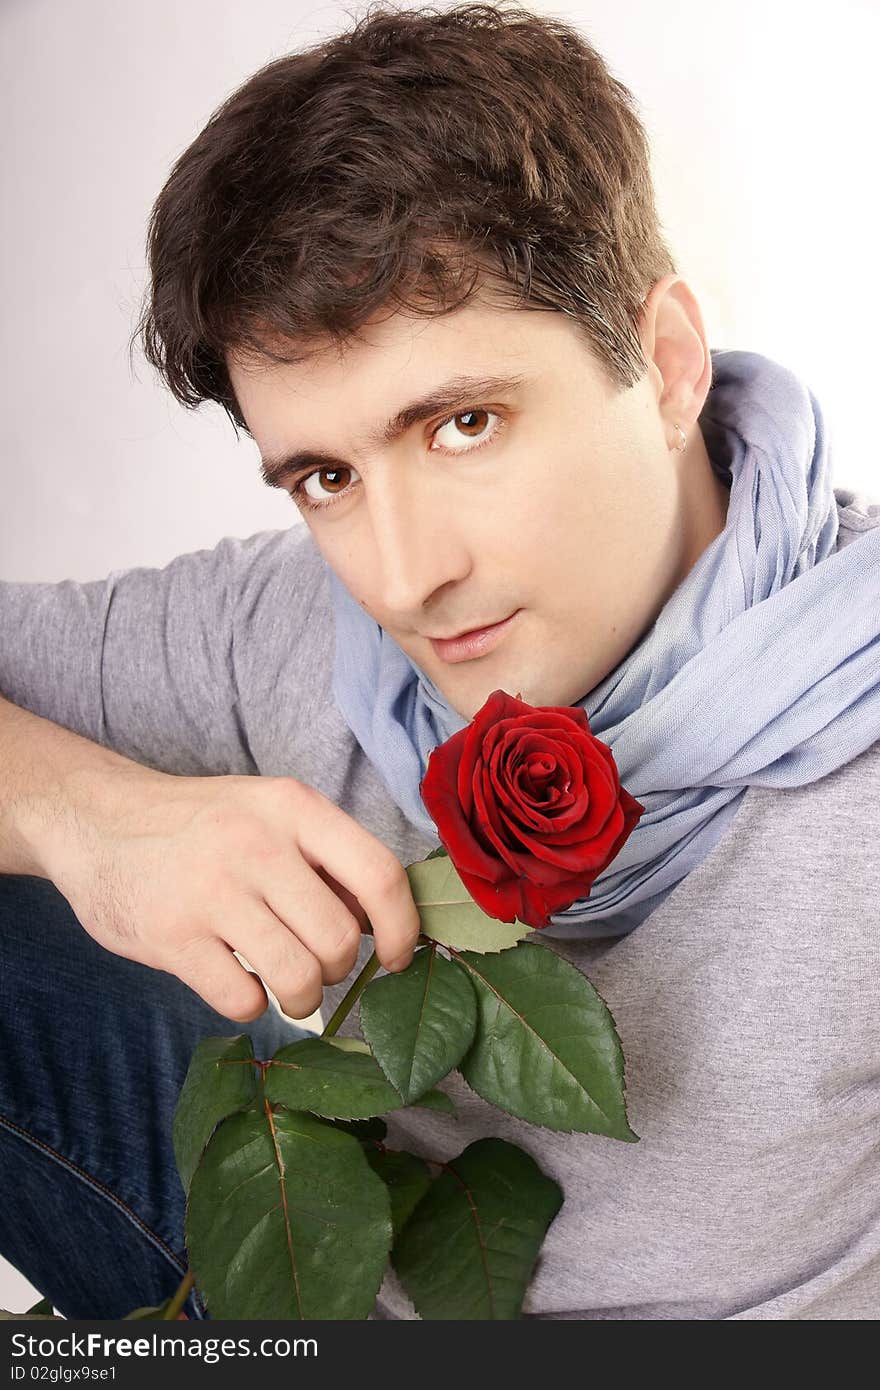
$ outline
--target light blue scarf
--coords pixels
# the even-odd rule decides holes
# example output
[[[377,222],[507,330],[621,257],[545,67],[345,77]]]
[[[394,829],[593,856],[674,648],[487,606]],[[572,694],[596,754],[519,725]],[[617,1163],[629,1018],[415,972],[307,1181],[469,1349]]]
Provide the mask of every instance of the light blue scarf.
[[[720,840],[750,784],[784,789],[821,779],[880,739],[880,525],[837,550],[838,516],[823,418],[813,394],[790,371],[758,353],[716,350],[712,355],[713,383],[699,420],[713,468],[732,487],[726,527],[705,550],[647,631],[618,667],[581,701],[593,733],[611,747],[623,786],[647,808],[616,859],[594,882],[589,896],[551,918],[550,936],[620,936],[635,928]],[[467,725],[433,683],[363,610],[331,571],[336,636],[333,693],[340,712],[409,821],[440,844],[418,791],[430,750]]]

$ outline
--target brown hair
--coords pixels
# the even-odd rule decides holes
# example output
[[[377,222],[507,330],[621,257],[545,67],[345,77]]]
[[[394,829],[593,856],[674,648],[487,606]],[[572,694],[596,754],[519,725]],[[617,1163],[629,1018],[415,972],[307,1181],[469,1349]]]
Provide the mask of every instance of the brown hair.
[[[447,9],[369,9],[350,31],[267,64],[228,98],[174,165],[151,213],[147,243],[151,279],[135,336],[177,400],[189,408],[214,399],[246,430],[225,366],[228,351],[294,363],[329,339],[341,344],[384,307],[428,314],[446,313],[464,303],[487,278],[506,303],[559,310],[577,321],[610,380],[623,390],[646,370],[637,327],[644,297],[656,280],[676,269],[658,228],[646,137],[629,90],[613,77],[597,52],[568,24],[512,6],[475,3]]]

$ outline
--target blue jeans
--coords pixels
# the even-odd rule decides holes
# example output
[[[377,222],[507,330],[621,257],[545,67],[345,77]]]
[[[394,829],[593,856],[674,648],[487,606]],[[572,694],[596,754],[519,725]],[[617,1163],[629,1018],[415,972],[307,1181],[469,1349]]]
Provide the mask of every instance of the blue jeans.
[[[0,1252],[69,1319],[114,1319],[142,1305],[158,1305],[175,1291],[186,1271],[184,1191],[177,1171],[171,1139],[173,1114],[193,1051],[204,1037],[250,1034],[257,1059],[269,1058],[280,1046],[310,1033],[280,1017],[271,1004],[259,1019],[247,1024],[222,1017],[177,977],[106,951],[85,932],[67,901],[51,882],[33,876],[0,875]],[[195,1290],[183,1309],[191,1319],[210,1317]]]

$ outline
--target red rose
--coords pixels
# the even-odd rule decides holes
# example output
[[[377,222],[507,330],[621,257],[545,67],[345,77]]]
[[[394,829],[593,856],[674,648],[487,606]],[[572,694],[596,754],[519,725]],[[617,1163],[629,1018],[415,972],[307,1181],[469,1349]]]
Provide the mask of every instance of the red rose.
[[[612,750],[591,733],[586,713],[579,707],[533,707],[501,690],[495,690],[467,727],[430,752],[427,771],[420,785],[421,796],[455,868],[472,898],[488,916],[505,921],[521,920],[534,928],[547,927],[551,915],[588,896],[593,881],[617,855],[646,809],[621,786]]]

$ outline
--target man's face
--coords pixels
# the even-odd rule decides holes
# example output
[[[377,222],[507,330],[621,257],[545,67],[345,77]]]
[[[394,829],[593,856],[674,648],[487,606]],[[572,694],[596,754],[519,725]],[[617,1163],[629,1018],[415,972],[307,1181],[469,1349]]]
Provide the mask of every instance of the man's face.
[[[575,705],[611,672],[645,633],[691,564],[680,454],[671,451],[657,401],[663,384],[655,367],[635,387],[623,391],[609,383],[572,322],[559,312],[503,308],[477,299],[446,317],[422,318],[402,312],[370,325],[342,356],[334,347],[295,366],[228,364],[237,399],[266,464],[297,452],[321,454],[281,479],[301,507],[321,553],[353,597],[432,680],[462,717],[469,720],[496,688],[533,705]],[[430,641],[494,624],[515,614],[499,641],[454,661]],[[437,398],[401,420],[385,439],[379,435],[402,410],[429,397]]]

